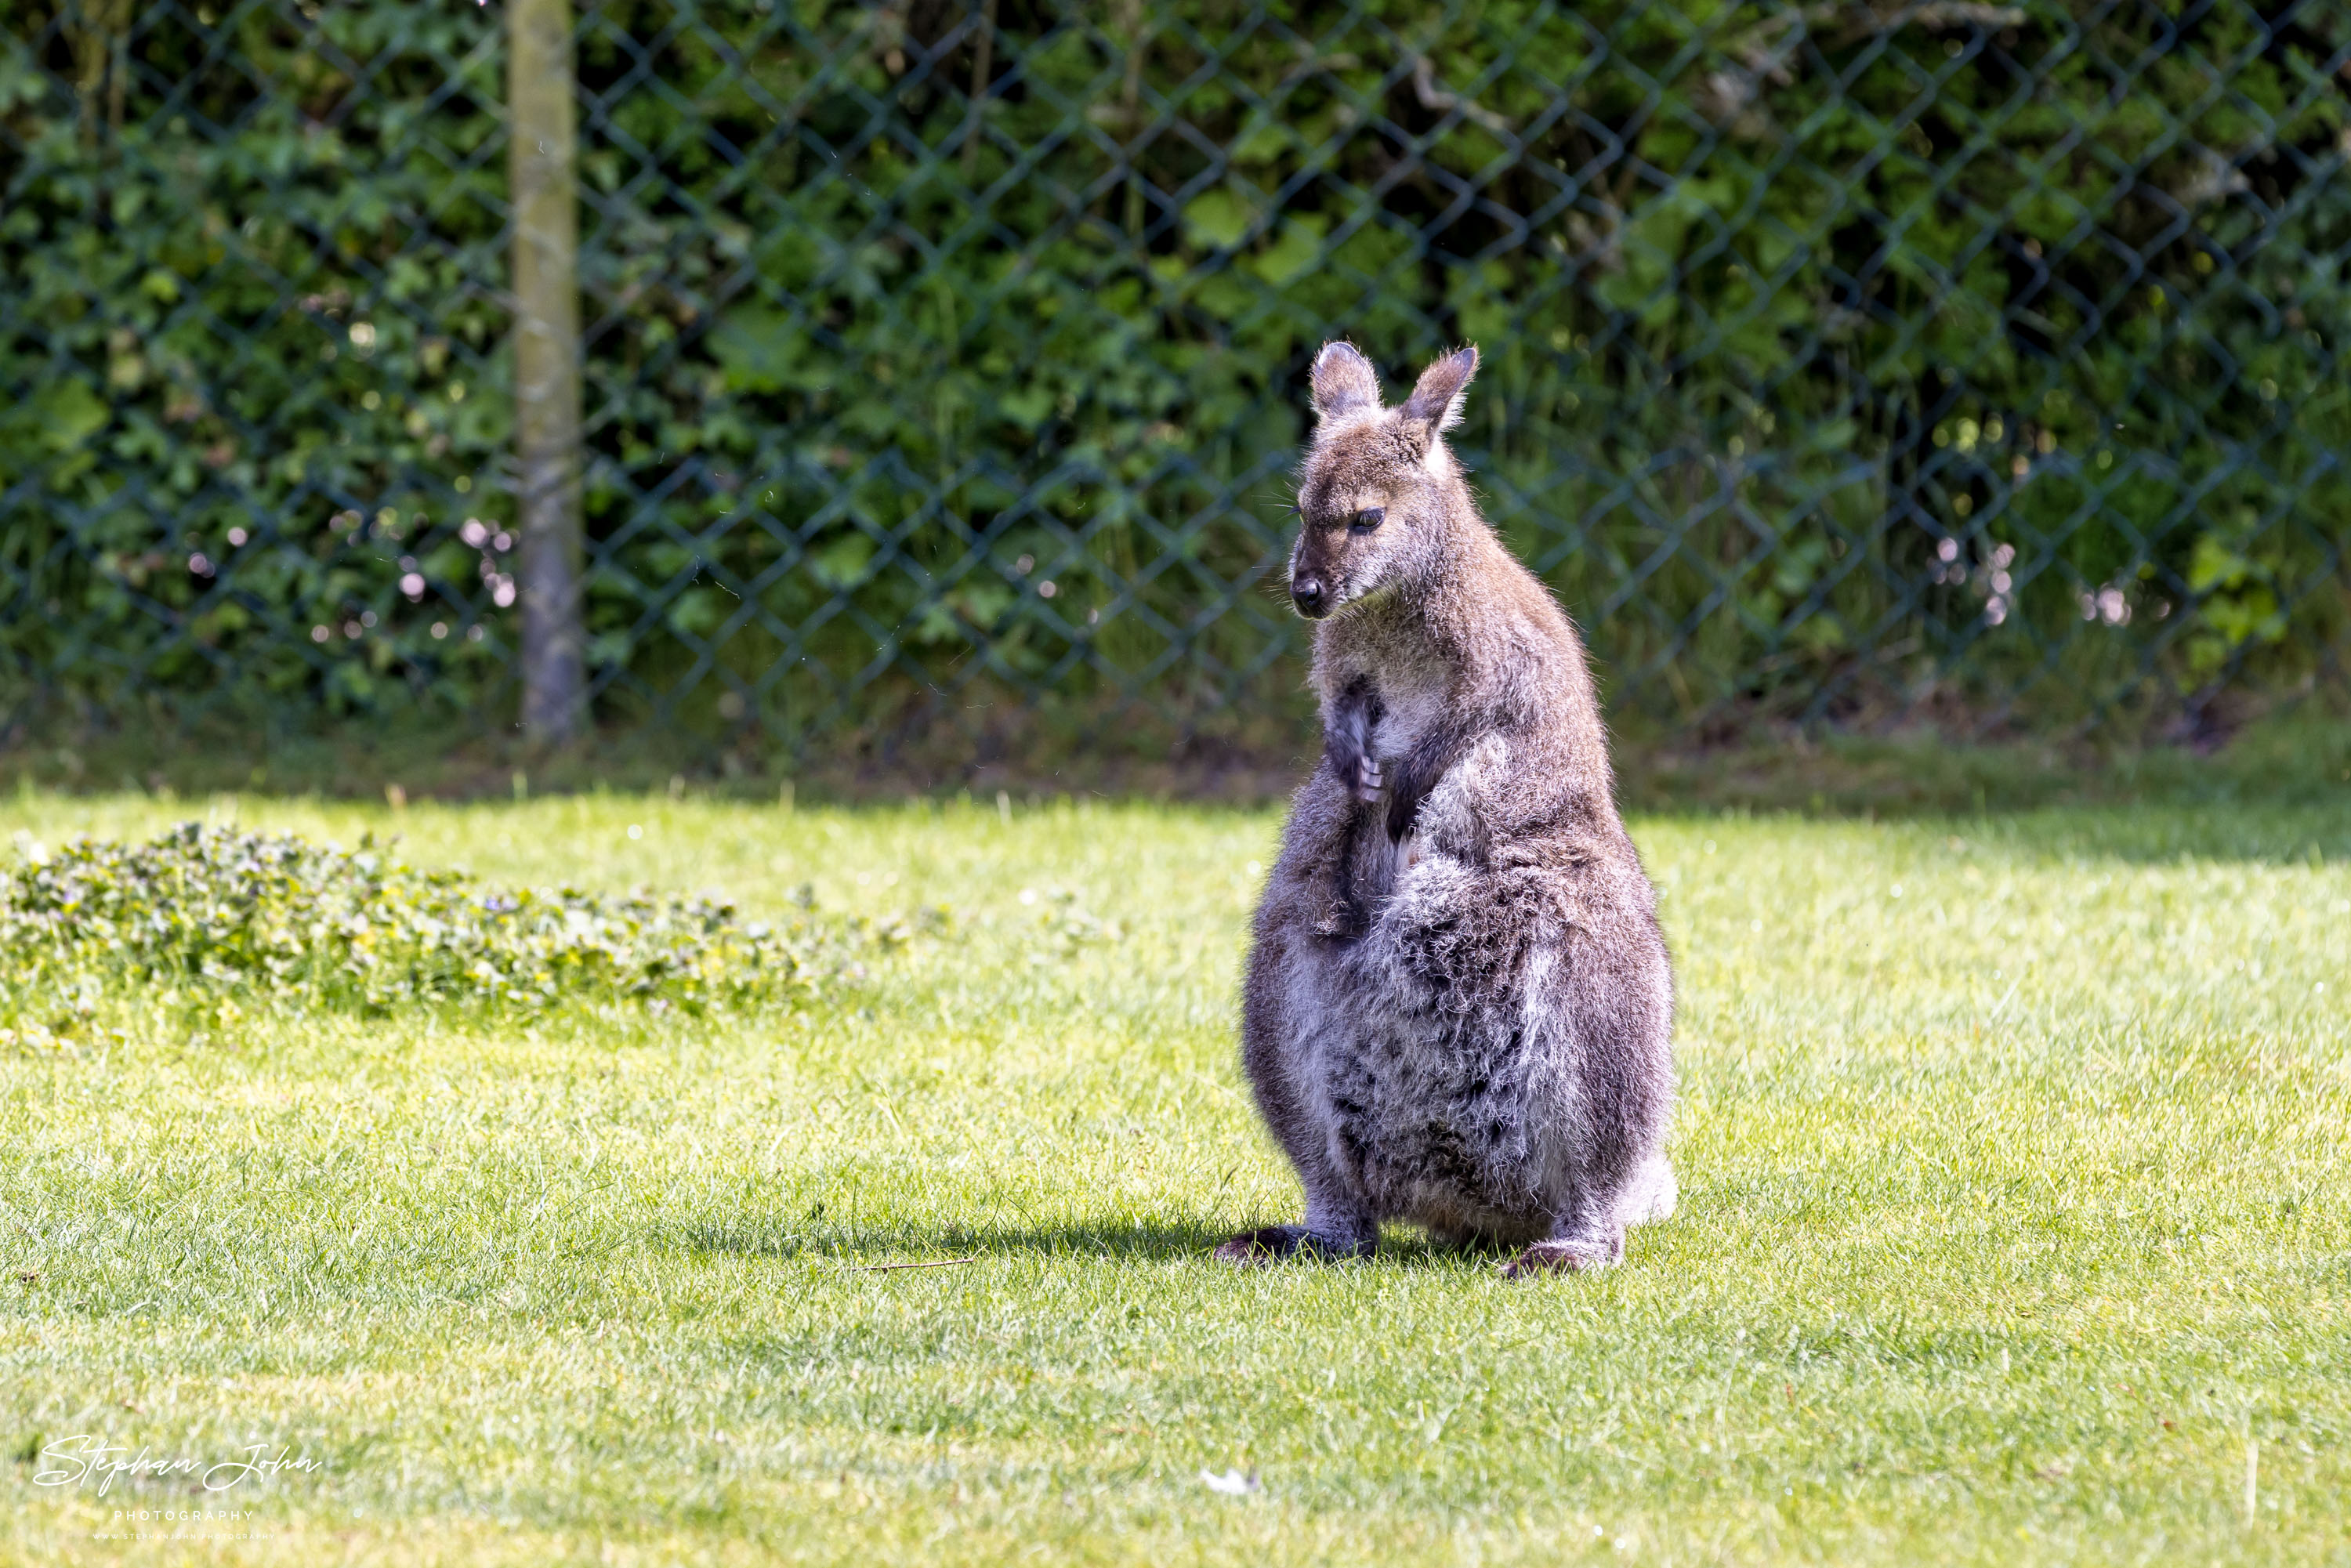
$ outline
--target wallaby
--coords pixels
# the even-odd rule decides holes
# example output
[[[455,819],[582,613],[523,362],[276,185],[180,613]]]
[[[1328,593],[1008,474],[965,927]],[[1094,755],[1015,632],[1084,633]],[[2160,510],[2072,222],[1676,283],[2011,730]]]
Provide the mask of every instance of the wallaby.
[[[1301,468],[1289,590],[1298,612],[1317,623],[1312,672],[1326,735],[1323,758],[1298,795],[1254,926],[1244,998],[1243,1062],[1262,1114],[1302,1180],[1306,1221],[1235,1236],[1217,1256],[1244,1265],[1305,1249],[1329,1258],[1369,1255],[1384,1219],[1416,1222],[1444,1244],[1485,1241],[1519,1249],[1506,1273],[1606,1266],[1622,1260],[1625,1226],[1670,1215],[1677,1188],[1662,1148],[1673,1097],[1671,970],[1649,883],[1618,815],[1602,719],[1582,643],[1563,612],[1486,524],[1440,432],[1455,423],[1479,356],[1469,347],[1430,364],[1401,408],[1384,409],[1374,368],[1352,345],[1334,341],[1318,353],[1311,379],[1317,427]]]

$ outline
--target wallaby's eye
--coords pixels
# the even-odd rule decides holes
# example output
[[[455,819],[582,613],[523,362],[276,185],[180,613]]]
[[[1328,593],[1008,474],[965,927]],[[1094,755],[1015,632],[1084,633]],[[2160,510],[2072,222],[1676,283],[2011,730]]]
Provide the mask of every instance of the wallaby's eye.
[[[1350,519],[1351,530],[1357,533],[1368,533],[1379,528],[1384,520],[1385,511],[1381,507],[1370,507],[1358,512]]]

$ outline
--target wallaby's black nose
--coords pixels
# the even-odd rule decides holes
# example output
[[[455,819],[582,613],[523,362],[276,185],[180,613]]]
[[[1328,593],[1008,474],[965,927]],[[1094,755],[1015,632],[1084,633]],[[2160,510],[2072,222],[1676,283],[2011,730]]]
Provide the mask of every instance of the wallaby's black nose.
[[[1320,580],[1311,577],[1295,577],[1291,583],[1291,595],[1294,605],[1300,613],[1309,618],[1318,618],[1322,612],[1325,602],[1325,591]]]

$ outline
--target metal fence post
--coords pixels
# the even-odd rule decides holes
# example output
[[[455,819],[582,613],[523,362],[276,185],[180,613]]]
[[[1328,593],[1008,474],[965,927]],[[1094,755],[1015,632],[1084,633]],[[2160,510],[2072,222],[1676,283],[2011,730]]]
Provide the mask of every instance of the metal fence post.
[[[516,420],[525,732],[532,740],[558,744],[574,737],[583,718],[584,667],[581,581],[583,551],[580,491],[581,373],[577,272],[576,152],[571,0],[507,0]]]

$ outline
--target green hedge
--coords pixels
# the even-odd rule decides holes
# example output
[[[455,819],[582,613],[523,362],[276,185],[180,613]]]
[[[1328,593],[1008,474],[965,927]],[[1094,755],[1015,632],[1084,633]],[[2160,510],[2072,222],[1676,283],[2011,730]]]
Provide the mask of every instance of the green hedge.
[[[1687,722],[1753,710],[1848,716],[1938,700],[2047,719],[2340,668],[2350,507],[2342,472],[2346,6],[1790,5],[1168,4],[973,5],[601,1],[580,16],[593,663],[608,724],[664,720],[749,743],[893,730],[1024,695],[1076,726],[1123,706],[1121,744],[1244,731],[1297,703],[1296,633],[1275,594],[1305,361],[1341,333],[1399,372],[1460,339],[1487,355],[1460,441],[1497,521],[1584,621],[1623,707]],[[0,566],[10,700],[71,698],[101,712],[263,697],[285,719],[404,707],[496,717],[510,706],[503,205],[506,162],[497,9],[445,3],[29,1],[0,53]]]

